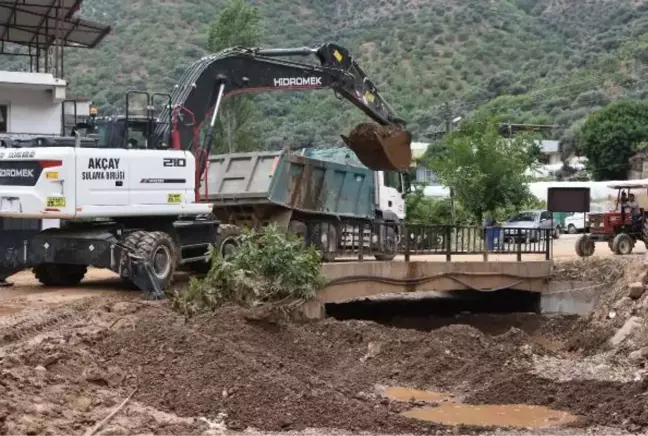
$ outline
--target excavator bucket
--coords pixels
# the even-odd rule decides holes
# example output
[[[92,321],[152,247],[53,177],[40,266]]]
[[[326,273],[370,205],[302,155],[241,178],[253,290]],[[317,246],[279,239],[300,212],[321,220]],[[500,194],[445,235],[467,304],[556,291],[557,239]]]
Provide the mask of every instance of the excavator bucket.
[[[360,161],[368,168],[379,171],[408,170],[412,160],[412,155],[410,146],[412,138],[410,133],[396,126],[381,126],[371,123],[363,123],[356,126],[350,133],[348,137],[340,135],[347,146],[354,151]]]

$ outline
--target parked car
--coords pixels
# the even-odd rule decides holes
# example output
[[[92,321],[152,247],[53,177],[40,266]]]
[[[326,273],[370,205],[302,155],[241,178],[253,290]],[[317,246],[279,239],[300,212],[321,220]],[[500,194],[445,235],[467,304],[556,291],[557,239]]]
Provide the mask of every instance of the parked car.
[[[564,223],[563,231],[570,234],[574,234],[583,232],[588,233],[590,224],[589,217],[589,213],[582,213],[573,213],[569,215],[565,218]],[[608,209],[605,206],[594,203],[590,205],[591,212],[604,212]]]
[[[582,232],[589,232],[589,213],[578,213],[574,213],[564,219],[564,231],[570,234],[574,234]]]
[[[522,211],[509,218],[502,226],[504,230],[504,239],[517,242],[521,240],[521,242],[536,242],[542,239],[544,233],[542,230],[547,229],[549,230],[553,228],[552,237],[556,240],[560,234],[560,224],[552,219],[552,213],[546,210],[530,210],[528,211]]]

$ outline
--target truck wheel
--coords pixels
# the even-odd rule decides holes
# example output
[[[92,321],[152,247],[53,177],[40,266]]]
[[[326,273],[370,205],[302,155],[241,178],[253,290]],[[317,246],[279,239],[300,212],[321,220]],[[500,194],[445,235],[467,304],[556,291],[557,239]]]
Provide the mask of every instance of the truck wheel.
[[[133,254],[144,258],[151,262],[155,277],[158,279],[162,291],[168,289],[172,282],[178,262],[177,251],[176,246],[172,238],[166,233],[158,231],[153,232],[141,231],[136,231],[131,233],[124,239],[123,244],[130,249]],[[122,277],[123,280],[132,287],[137,288],[128,277]]]
[[[332,224],[323,222],[315,222],[312,227],[311,241],[320,252],[323,262],[333,262],[337,256],[338,240],[338,234],[336,226]]]
[[[593,255],[595,251],[595,244],[593,240],[587,235],[583,235],[576,240],[575,248],[576,254],[580,257],[589,257]]]
[[[634,241],[628,234],[624,233],[620,233],[614,238],[613,245],[613,252],[618,255],[627,255],[631,253],[633,249],[634,245]]]
[[[288,232],[293,234],[303,239],[303,246],[306,246],[307,231],[307,227],[305,223],[298,221],[290,221],[288,228]]]
[[[216,246],[221,257],[226,258],[233,254],[237,250],[240,245],[238,238],[240,237],[241,233],[240,227],[234,225],[224,224],[219,225],[219,233],[217,239]]]
[[[87,266],[84,265],[49,263],[44,263],[36,266],[33,270],[33,272],[38,281],[45,286],[76,286],[82,281],[87,271]]]
[[[576,234],[578,231],[576,227],[572,224],[569,224],[567,231],[570,234]]]
[[[396,232],[393,227],[387,226],[385,229],[385,239],[382,247],[384,251],[380,253],[374,254],[375,259],[379,261],[389,261],[393,260],[396,256],[397,244]]]

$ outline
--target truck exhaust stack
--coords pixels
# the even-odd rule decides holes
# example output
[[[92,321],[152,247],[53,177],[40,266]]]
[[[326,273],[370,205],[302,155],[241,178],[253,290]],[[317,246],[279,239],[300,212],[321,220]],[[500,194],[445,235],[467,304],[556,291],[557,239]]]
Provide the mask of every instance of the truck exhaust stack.
[[[406,170],[410,166],[412,159],[412,155],[410,146],[412,138],[410,133],[396,126],[381,126],[371,123],[363,123],[356,126],[350,133],[348,137],[341,135],[342,138],[346,145],[354,151],[360,161],[369,168],[374,170],[383,171]]]

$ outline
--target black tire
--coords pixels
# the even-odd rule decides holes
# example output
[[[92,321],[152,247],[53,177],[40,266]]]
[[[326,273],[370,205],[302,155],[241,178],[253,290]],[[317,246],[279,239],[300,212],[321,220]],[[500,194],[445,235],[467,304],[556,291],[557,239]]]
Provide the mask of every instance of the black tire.
[[[634,247],[634,241],[628,234],[624,233],[620,233],[613,239],[613,252],[618,255],[627,255],[631,253]]]
[[[595,244],[593,240],[587,235],[583,235],[576,240],[575,246],[575,250],[577,255],[582,258],[589,257],[593,255],[595,251]]]
[[[237,250],[240,245],[239,238],[241,235],[241,228],[235,225],[227,224],[221,224],[219,227],[219,232],[215,246],[218,251],[218,253],[221,257],[226,258]]]
[[[642,225],[642,238],[645,244],[646,244],[646,248],[648,248],[648,217],[644,217]]]
[[[159,282],[162,290],[167,290],[172,283],[178,263],[178,258],[176,245],[170,235],[164,232],[156,231],[152,232],[142,231],[136,231],[129,234],[122,242],[134,255],[143,257],[151,262],[155,275]],[[125,283],[134,288],[137,288],[128,277],[122,277]]]
[[[389,261],[393,260],[396,256],[397,246],[397,237],[395,229],[391,226],[387,226],[385,229],[385,246],[386,250],[380,253],[374,254],[375,259],[379,261]]]
[[[559,239],[561,231],[560,226],[556,226],[556,229],[555,227],[552,237],[553,235],[553,239]]]
[[[323,222],[312,223],[312,230],[310,239],[314,246],[317,248],[321,255],[322,261],[327,262],[333,262],[337,256],[338,240],[338,232],[336,227],[334,224]]]
[[[87,266],[84,265],[49,263],[43,263],[33,268],[33,272],[37,280],[42,284],[49,287],[74,286],[78,285],[83,279],[87,271]]]
[[[305,247],[307,244],[306,240],[308,231],[307,225],[305,223],[298,221],[290,221],[288,228],[288,232],[299,237],[303,240],[303,246]]]
[[[567,227],[567,232],[570,234],[574,234],[578,233],[578,231],[576,227],[572,224],[569,224],[568,229]]]

